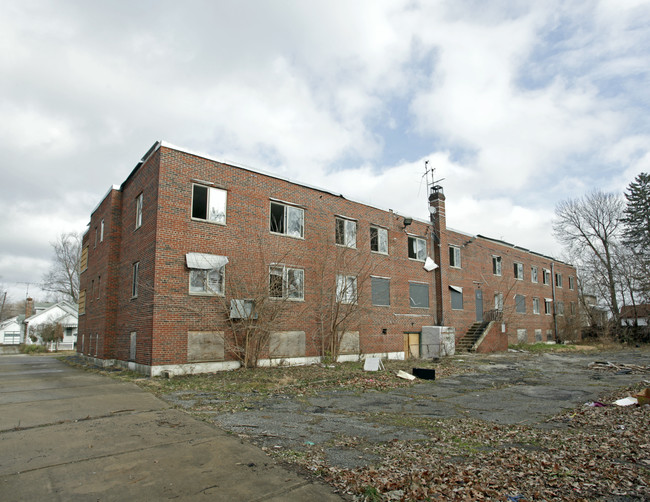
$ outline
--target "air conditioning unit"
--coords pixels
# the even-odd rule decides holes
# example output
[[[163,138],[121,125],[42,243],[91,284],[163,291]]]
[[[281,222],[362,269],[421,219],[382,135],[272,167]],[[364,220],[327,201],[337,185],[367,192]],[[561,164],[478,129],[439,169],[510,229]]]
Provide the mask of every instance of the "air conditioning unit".
[[[254,300],[240,299],[231,299],[230,308],[230,319],[258,319],[258,315],[255,309],[255,305]]]

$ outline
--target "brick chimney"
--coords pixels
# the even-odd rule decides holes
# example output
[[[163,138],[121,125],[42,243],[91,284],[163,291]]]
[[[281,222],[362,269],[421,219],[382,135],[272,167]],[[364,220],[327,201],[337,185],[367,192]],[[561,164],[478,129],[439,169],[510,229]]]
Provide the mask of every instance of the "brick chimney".
[[[435,251],[435,255],[434,259],[438,267],[434,272],[435,281],[434,288],[434,299],[436,307],[436,325],[444,325],[443,311],[444,293],[443,283],[447,283],[446,276],[446,267],[443,263],[447,248],[445,197],[442,186],[438,185],[434,185],[430,187],[430,193],[428,198],[431,223],[433,228],[433,246]]]
[[[34,300],[31,298],[27,298],[25,302],[25,317],[26,319],[32,316],[34,311]]]

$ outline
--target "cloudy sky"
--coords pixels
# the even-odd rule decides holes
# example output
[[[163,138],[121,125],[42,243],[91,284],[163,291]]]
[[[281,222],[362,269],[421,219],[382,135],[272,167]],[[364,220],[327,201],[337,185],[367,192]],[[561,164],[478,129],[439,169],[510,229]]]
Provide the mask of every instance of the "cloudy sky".
[[[112,184],[120,184],[151,145],[159,140],[335,191],[360,201],[423,219],[428,217],[423,178],[425,159],[443,181],[449,226],[470,233],[479,233],[560,257],[562,252],[552,236],[551,224],[555,203],[596,188],[621,192],[637,173],[650,171],[650,2],[634,0],[572,1],[403,0],[354,0],[72,1],[5,0],[0,5],[0,281],[19,300],[29,282],[33,292],[51,262],[51,242],[62,232],[85,231],[90,213]]]

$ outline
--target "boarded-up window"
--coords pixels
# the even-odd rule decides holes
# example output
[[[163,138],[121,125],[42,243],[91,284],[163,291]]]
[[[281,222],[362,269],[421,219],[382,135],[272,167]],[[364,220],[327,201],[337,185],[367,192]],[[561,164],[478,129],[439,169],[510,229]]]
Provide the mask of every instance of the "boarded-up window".
[[[306,353],[306,336],[304,331],[287,331],[283,332],[271,332],[269,340],[269,355],[271,358],[296,357],[304,357]]]
[[[189,362],[212,361],[219,361],[224,359],[224,339],[223,332],[189,331],[187,345],[188,349],[187,358]]]
[[[88,265],[88,247],[84,247],[82,250],[80,261],[80,272],[84,272],[87,269]]]
[[[130,345],[129,360],[131,361],[135,361],[136,359],[137,347],[137,332],[131,332],[130,335]]]
[[[409,293],[410,307],[415,308],[429,308],[429,288],[428,284],[420,283],[409,283]]]
[[[519,313],[526,313],[526,310],[525,297],[526,296],[517,294],[516,296],[515,294],[515,300],[516,312]]]
[[[540,329],[535,329],[535,341],[537,342],[541,342],[542,340],[542,330]]]
[[[390,280],[386,278],[375,277],[371,277],[371,286],[372,304],[376,306],[390,306]]]
[[[455,286],[449,286],[451,301],[452,310],[463,310],[463,292],[462,288]]]
[[[525,329],[517,329],[517,339],[518,343],[527,343],[527,330]]]
[[[82,289],[79,294],[78,307],[78,311],[79,315],[85,314],[86,298],[86,291]]]
[[[360,352],[359,335],[358,331],[347,331],[342,334],[340,341],[339,350],[339,354],[357,354]]]

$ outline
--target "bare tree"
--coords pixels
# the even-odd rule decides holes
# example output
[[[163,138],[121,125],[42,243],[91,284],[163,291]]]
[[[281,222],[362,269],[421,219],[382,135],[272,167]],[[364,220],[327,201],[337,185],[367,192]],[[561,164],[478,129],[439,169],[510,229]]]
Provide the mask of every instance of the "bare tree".
[[[43,342],[47,345],[48,343],[54,346],[55,351],[58,351],[58,346],[59,342],[63,340],[64,332],[63,327],[60,323],[56,322],[49,322],[41,325],[37,328],[36,332]]]
[[[599,288],[607,302],[615,325],[618,327],[620,316],[618,292],[619,288],[616,271],[616,249],[622,233],[623,202],[619,196],[597,190],[579,198],[563,201],[556,206],[556,219],[553,226],[555,236],[565,247],[575,262],[583,267],[583,273],[587,272],[590,278],[583,275],[583,279]]]
[[[49,271],[44,275],[43,279],[42,288],[46,291],[54,293],[59,297],[69,300],[75,303],[78,303],[79,291],[79,276],[80,272],[79,267],[81,255],[81,239],[78,233],[71,232],[69,233],[63,233],[58,236],[57,240],[51,243],[54,253],[53,261]]]
[[[345,334],[355,329],[367,314],[371,299],[370,290],[372,267],[371,255],[357,253],[355,249],[327,242],[322,249],[331,251],[320,260],[320,265],[317,270],[317,288],[318,304],[314,313],[316,317],[318,336],[320,340],[322,355],[337,360],[341,351],[341,344]]]

